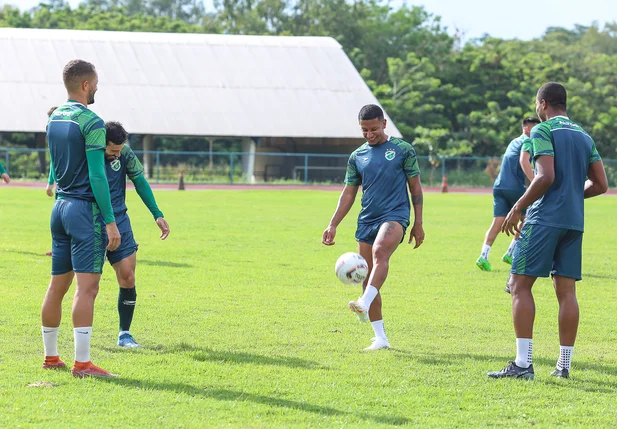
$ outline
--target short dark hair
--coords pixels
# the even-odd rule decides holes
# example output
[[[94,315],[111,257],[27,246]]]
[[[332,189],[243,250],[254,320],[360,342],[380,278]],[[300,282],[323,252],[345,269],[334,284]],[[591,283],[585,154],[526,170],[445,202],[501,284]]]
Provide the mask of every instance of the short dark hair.
[[[541,87],[538,92],[538,99],[540,100],[544,99],[549,105],[560,108],[566,109],[567,103],[567,94],[566,90],[564,86],[556,82],[548,82]]]
[[[67,90],[75,90],[81,83],[84,79],[95,74],[96,70],[93,64],[83,60],[75,59],[77,60],[72,60],[67,63],[63,70],[63,81]]]
[[[119,145],[127,141],[128,136],[128,132],[126,131],[121,123],[114,121],[109,121],[105,123],[106,127],[106,136],[107,144],[112,143],[110,144]]]
[[[50,117],[53,113],[58,107],[59,106],[52,106],[47,112],[47,116]]]
[[[375,119],[384,120],[384,113],[382,109],[378,106],[373,104],[369,104],[362,107],[358,115],[358,121]]]
[[[522,126],[526,126],[530,124],[538,124],[542,122],[537,118],[535,117],[525,117],[522,122]]]

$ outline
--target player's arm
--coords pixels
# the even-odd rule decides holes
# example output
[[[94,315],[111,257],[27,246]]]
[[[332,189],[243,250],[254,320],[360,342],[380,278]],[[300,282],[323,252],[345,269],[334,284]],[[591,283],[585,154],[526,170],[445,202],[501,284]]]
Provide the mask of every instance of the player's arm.
[[[529,182],[533,181],[534,175],[533,170],[531,166],[531,156],[529,152],[525,150],[521,150],[519,158],[519,163],[523,171]]]
[[[591,198],[605,193],[608,189],[608,182],[605,169],[601,159],[589,165],[587,175],[588,179],[586,181],[584,191],[584,198]]]
[[[46,192],[49,197],[53,196],[53,190],[56,179],[55,173],[55,169],[53,161],[50,155],[50,168],[47,187],[46,188]]]
[[[326,245],[331,245],[335,244],[334,240],[336,233],[336,228],[348,213],[353,205],[360,185],[354,185],[346,184],[339,198],[337,206],[334,214],[332,217],[328,226],[324,232],[322,238],[322,243]]]
[[[423,192],[419,174],[407,179],[408,186],[411,196],[412,205],[414,213],[414,222],[410,234],[408,243],[411,244],[415,238],[415,244],[414,249],[418,247],[423,243],[425,236],[422,223],[423,223]]]
[[[166,239],[169,234],[170,230],[169,226],[165,220],[163,214],[158,207],[152,190],[147,180],[143,174],[141,174],[134,178],[129,177],[133,183],[137,192],[141,199],[153,216],[155,221],[161,230],[161,239]]]
[[[116,224],[112,208],[108,182],[105,170],[105,159],[104,154],[106,143],[106,135],[104,123],[99,117],[86,124],[84,132],[86,147],[86,160],[88,164],[89,178],[90,184],[93,191],[94,197],[103,217],[106,227],[108,242],[107,250],[112,251],[118,248],[121,241],[121,237]]]

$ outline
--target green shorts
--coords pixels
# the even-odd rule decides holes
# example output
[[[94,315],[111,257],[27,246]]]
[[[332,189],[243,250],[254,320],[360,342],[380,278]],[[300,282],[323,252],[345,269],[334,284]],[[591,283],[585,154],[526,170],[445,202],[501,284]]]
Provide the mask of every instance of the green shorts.
[[[105,225],[97,203],[71,198],[61,198],[56,200],[52,212],[50,223],[52,238],[52,275],[59,275],[74,271],[80,273],[102,273],[102,269],[108,242]]]
[[[370,224],[358,224],[355,236],[357,241],[373,245],[379,231],[379,230],[384,223],[391,221],[395,221],[402,225],[403,229],[403,234],[401,242],[405,239],[406,230],[409,224],[408,220],[394,220],[386,220],[382,222],[378,222]]]
[[[107,258],[112,266],[113,265],[134,254],[138,250],[138,245],[135,241],[128,214],[125,213],[116,217],[116,221],[118,229],[121,235],[121,244],[116,250],[107,252]]]
[[[556,275],[581,280],[582,252],[582,242],[583,232],[579,231],[525,223],[514,251],[511,273],[536,277],[547,277],[551,275]]]

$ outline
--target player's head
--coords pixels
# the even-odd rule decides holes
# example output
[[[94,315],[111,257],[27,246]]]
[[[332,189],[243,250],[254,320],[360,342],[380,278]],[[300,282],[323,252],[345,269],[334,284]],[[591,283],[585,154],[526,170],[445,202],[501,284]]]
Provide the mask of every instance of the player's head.
[[[64,66],[63,75],[63,81],[69,95],[85,97],[87,101],[87,104],[94,104],[94,95],[97,91],[98,79],[98,75],[93,64],[83,60],[72,60]]]
[[[566,113],[567,107],[567,93],[564,86],[555,82],[550,82],[543,85],[538,91],[536,99],[536,112],[538,116],[542,121],[547,121],[549,113],[553,116]]]
[[[527,135],[528,136],[530,136],[531,129],[536,125],[542,122],[537,118],[535,117],[527,117],[523,119],[522,124],[523,133]]]
[[[47,111],[47,115],[49,118],[58,107],[56,106],[53,106]]]
[[[120,157],[120,154],[128,137],[128,132],[124,128],[121,123],[114,121],[108,121],[106,124],[106,141],[105,158],[108,160],[112,160]]]
[[[381,143],[385,140],[385,132],[386,122],[383,111],[378,105],[370,104],[362,107],[358,115],[359,124],[360,124],[363,136],[369,144],[373,145]]]

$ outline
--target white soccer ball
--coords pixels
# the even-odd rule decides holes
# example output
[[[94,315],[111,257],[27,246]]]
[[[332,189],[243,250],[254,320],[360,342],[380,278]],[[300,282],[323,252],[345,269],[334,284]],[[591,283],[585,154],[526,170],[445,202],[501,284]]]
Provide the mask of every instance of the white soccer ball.
[[[368,275],[368,263],[360,254],[352,252],[347,252],[340,256],[336,262],[335,267],[335,274],[342,283],[350,285],[355,285],[362,284]]]

